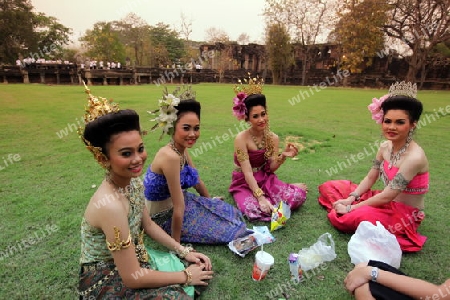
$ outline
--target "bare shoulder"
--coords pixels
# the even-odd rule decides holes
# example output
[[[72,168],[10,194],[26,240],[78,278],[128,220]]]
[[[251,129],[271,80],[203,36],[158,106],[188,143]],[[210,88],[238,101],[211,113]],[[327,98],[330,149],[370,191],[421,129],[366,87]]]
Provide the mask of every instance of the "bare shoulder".
[[[103,183],[92,197],[86,209],[85,214],[86,219],[92,226],[100,228],[105,217],[109,217],[113,216],[118,218],[127,216],[127,213],[123,205],[120,200],[123,195],[116,190],[106,187],[104,183]]]
[[[388,150],[391,146],[392,143],[391,142],[386,140],[386,141],[381,142],[379,147],[381,151],[382,150]]]
[[[408,152],[409,152],[407,158],[406,158],[409,162],[414,163],[421,167],[423,169],[425,168],[427,172],[428,170],[428,160],[426,156],[425,152],[422,147],[416,143],[414,141],[414,143],[410,145],[410,148]]]
[[[384,141],[380,143],[377,155],[377,159],[382,157],[383,159],[388,160],[389,158],[390,152],[391,146],[392,148],[392,143],[389,141]],[[381,157],[378,156],[381,155]]]
[[[276,142],[279,142],[279,139],[278,135],[271,131],[270,134],[271,138]]]
[[[244,130],[240,132],[236,135],[235,140],[236,141],[240,141],[245,140],[248,136],[248,131],[246,130]]]
[[[247,140],[250,138],[247,130],[246,130],[239,132],[236,136],[234,142],[235,147],[238,147],[243,148],[247,144]]]
[[[152,165],[154,167],[153,172],[157,172],[162,169],[162,167],[166,165],[179,164],[180,160],[180,156],[168,146],[164,146],[159,149],[155,156],[153,160]]]

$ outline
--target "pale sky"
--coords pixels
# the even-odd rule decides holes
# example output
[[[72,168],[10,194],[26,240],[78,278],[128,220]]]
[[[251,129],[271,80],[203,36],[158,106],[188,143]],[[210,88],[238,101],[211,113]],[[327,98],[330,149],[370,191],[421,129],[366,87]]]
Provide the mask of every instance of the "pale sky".
[[[227,33],[231,40],[236,40],[242,32],[248,34],[251,42],[263,43],[264,25],[264,17],[262,16],[265,0],[166,0],[44,0],[31,0],[36,12],[41,12],[57,18],[62,25],[73,29],[73,43],[85,33],[86,29],[91,29],[96,22],[119,20],[123,18],[131,11],[143,19],[150,25],[155,25],[160,22],[170,25],[173,29],[179,29],[181,24],[181,14],[185,15],[186,19],[192,21],[192,32],[190,36],[190,40],[201,41],[205,40],[205,30],[212,27],[221,29]]]

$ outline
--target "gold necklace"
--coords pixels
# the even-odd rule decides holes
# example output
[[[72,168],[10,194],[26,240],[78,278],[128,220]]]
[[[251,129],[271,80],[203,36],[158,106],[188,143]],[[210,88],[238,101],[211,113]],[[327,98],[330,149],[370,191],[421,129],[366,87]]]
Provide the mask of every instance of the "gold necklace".
[[[180,169],[182,169],[186,162],[186,160],[185,156],[181,154],[177,148],[176,148],[173,140],[171,140],[169,144],[173,151],[174,150],[180,157]]]
[[[255,144],[258,150],[264,149],[265,147],[265,132],[263,132],[263,137],[262,135],[261,141],[262,142],[258,143],[256,137],[252,134],[250,130],[249,129],[249,133],[253,140],[253,141]]]

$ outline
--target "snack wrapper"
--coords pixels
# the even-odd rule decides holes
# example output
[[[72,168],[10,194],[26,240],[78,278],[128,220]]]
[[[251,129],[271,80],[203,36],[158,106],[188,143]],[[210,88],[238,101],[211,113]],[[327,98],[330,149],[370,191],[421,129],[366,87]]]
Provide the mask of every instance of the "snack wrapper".
[[[284,201],[280,201],[278,205],[275,209],[272,214],[271,221],[271,227],[270,231],[272,231],[276,230],[285,226],[287,220],[290,218],[291,214],[290,206],[286,203]]]
[[[229,242],[228,246],[231,251],[242,257],[245,257],[245,255],[263,244],[272,243],[275,239],[266,226],[254,226],[253,231],[245,236],[241,237]]]

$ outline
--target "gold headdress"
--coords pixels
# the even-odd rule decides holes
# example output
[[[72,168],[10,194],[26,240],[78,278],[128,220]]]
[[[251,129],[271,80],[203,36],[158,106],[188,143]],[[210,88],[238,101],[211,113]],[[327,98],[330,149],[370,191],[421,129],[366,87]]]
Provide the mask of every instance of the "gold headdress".
[[[181,100],[186,100],[191,99],[195,100],[196,94],[192,89],[191,85],[183,85],[182,87],[178,86],[175,90],[169,93],[166,86],[164,89],[162,99],[159,99],[158,102],[159,109],[151,111],[148,111],[148,113],[154,115],[159,114],[156,118],[150,120],[157,122],[151,129],[151,132],[155,130],[159,127],[163,127],[163,131],[159,139],[161,139],[165,133],[169,135],[172,135],[174,131],[174,124],[177,119],[177,114],[178,110],[176,108]]]
[[[248,73],[248,81],[245,77],[243,80],[245,84],[242,83],[242,80],[238,80],[239,85],[236,84],[233,89],[236,95],[241,92],[246,94],[247,96],[253,94],[260,94],[262,93],[262,89],[264,82],[264,80],[258,76],[253,78],[251,77],[251,73]]]
[[[119,112],[119,105],[116,103],[111,102],[113,101],[102,97],[97,97],[91,94],[90,90],[87,86],[83,80],[83,82],[85,89],[85,93],[89,95],[88,98],[88,105],[85,109],[84,120],[86,125],[87,124],[107,114]],[[86,148],[91,152],[92,152],[97,161],[99,161],[99,158],[104,156],[104,154],[101,147],[96,147],[92,145],[89,141],[84,138],[84,128],[79,127],[77,132],[86,145]]]
[[[233,89],[236,95],[236,96],[233,100],[233,114],[239,121],[245,120],[245,116],[247,111],[244,101],[249,95],[256,94],[262,94],[263,79],[258,77],[259,76],[252,78],[250,73],[248,73],[248,80],[244,78],[243,80],[245,84],[242,83],[242,80],[238,80],[239,86],[237,83]]]

